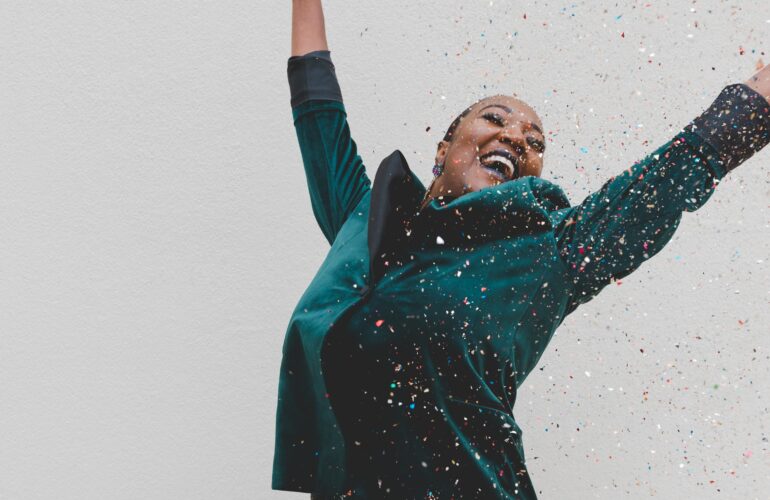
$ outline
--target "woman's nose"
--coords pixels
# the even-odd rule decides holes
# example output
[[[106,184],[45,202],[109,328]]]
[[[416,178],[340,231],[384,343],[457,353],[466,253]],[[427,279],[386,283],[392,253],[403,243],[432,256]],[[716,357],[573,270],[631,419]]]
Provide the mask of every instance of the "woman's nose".
[[[497,138],[502,142],[509,144],[514,147],[519,154],[523,154],[526,148],[526,139],[519,124],[515,123],[502,128]]]

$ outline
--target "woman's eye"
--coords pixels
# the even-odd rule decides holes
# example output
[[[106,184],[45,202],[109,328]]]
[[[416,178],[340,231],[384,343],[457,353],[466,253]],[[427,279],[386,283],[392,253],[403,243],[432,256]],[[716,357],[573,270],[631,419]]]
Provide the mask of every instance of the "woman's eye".
[[[504,120],[499,115],[492,113],[488,113],[481,116],[486,119],[495,123],[500,126],[504,126]],[[530,139],[530,143],[534,146],[537,151],[542,152],[544,151],[545,147],[544,143],[540,141],[534,139]]]
[[[531,140],[530,143],[533,144],[536,149],[540,152],[542,152],[543,151],[545,147],[543,143],[541,141],[535,140]]]
[[[504,122],[500,116],[492,113],[488,113],[488,114],[483,115],[483,117],[501,126],[502,126]]]

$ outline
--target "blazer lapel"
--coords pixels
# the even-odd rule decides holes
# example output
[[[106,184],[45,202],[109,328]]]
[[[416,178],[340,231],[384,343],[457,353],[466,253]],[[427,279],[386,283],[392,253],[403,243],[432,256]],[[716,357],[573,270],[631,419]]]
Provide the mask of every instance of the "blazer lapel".
[[[410,222],[425,194],[426,188],[410,169],[403,155],[399,150],[396,150],[381,162],[374,179],[371,195],[368,228],[368,240],[371,282],[376,283],[385,273],[388,256],[400,248],[411,231]]]

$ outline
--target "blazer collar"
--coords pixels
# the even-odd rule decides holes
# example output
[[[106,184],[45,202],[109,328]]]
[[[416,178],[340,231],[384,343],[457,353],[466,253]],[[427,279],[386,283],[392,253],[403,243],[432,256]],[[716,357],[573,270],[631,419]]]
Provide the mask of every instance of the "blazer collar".
[[[540,177],[526,176],[495,186],[491,186],[453,198],[433,199],[421,210],[419,206],[427,190],[420,180],[410,169],[402,153],[397,149],[382,161],[376,173],[372,188],[368,225],[368,242],[371,282],[377,282],[385,273],[388,267],[394,265],[411,250],[432,247],[470,247],[486,241],[552,230],[549,215],[552,211],[570,207],[568,198],[559,186]]]

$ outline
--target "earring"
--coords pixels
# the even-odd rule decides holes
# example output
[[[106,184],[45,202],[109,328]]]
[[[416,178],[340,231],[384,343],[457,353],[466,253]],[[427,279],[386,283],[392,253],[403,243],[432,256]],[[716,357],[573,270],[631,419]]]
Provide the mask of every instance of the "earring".
[[[434,177],[438,177],[443,171],[443,165],[435,164],[432,171],[433,171]]]

